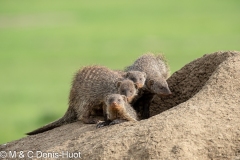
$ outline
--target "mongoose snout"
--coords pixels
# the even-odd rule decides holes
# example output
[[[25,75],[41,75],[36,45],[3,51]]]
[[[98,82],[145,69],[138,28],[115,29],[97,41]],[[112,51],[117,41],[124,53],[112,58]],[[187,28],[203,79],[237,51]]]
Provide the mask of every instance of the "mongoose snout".
[[[138,83],[134,83],[136,84],[138,88],[142,88],[144,85],[145,84]]]
[[[165,96],[172,95],[172,92],[168,89],[170,88],[164,88],[162,89],[163,91],[161,95]]]
[[[117,102],[113,102],[108,105],[112,107],[112,109],[116,109],[119,108],[119,104]]]

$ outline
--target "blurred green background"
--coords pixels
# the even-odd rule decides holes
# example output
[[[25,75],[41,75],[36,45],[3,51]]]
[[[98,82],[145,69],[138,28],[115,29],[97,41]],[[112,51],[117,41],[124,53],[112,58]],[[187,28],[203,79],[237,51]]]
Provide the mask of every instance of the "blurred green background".
[[[113,69],[120,69],[130,64],[138,57],[147,52],[164,53],[169,62],[172,73],[191,61],[205,54],[221,50],[240,50],[240,0],[213,0],[191,1],[187,0],[177,1],[169,0],[135,1],[112,1],[108,0],[94,1],[70,0],[43,0],[39,1],[21,0],[0,0],[0,7],[0,90],[0,144],[24,137],[24,133],[30,131],[59,118],[64,114],[68,106],[68,96],[73,75],[81,66],[96,64],[104,65]]]

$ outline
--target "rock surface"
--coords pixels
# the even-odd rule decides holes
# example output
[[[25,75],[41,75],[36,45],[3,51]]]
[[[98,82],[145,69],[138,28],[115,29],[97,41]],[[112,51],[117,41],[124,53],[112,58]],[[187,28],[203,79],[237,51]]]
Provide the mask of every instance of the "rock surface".
[[[43,154],[37,151],[48,153],[55,153],[52,158],[53,159],[67,158],[66,151],[69,153],[68,158],[71,159],[70,153],[76,153],[81,152],[81,159],[131,159],[135,160],[140,159],[163,159],[167,160],[180,159],[184,160],[225,159],[240,160],[240,52],[235,51],[231,52],[218,52],[206,55],[191,62],[175,73],[168,79],[169,86],[174,95],[167,97],[155,97],[151,106],[151,118],[137,122],[129,122],[107,127],[96,129],[94,125],[88,125],[78,122],[63,126],[41,134],[26,137],[0,146],[0,150],[9,154],[9,151],[17,151],[17,157],[22,153],[27,160],[27,153],[31,156],[43,157]],[[60,153],[65,152],[64,157],[56,157],[56,153]],[[51,159],[51,155],[49,154],[47,159]]]

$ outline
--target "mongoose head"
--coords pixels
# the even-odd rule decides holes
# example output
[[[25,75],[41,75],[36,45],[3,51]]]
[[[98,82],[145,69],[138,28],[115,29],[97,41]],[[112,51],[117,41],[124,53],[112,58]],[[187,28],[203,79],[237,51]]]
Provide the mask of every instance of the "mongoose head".
[[[126,80],[118,81],[117,83],[118,93],[122,95],[125,95],[127,99],[128,102],[130,103],[137,94],[138,90],[136,89],[138,88],[136,84],[132,81],[128,79],[124,79]]]
[[[146,84],[148,89],[153,93],[159,95],[170,95],[172,94],[165,79],[159,79],[157,80],[155,79],[151,79],[147,81]]]
[[[125,103],[127,103],[127,97],[123,95],[117,94],[113,94],[106,96],[105,101],[106,106],[107,104],[107,108],[109,111],[118,112],[122,112],[120,111],[124,110]]]
[[[142,88],[144,86],[146,79],[146,74],[145,72],[137,71],[128,71],[124,76],[124,77],[129,79],[133,81],[137,86],[138,89]]]

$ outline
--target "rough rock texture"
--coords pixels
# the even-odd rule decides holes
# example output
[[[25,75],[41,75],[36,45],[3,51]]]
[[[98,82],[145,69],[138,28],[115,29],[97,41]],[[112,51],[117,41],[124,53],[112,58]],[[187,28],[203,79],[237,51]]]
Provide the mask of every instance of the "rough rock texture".
[[[137,122],[128,122],[117,125],[96,129],[94,125],[84,124],[78,122],[63,126],[41,134],[26,137],[0,146],[0,151],[12,151],[14,150],[27,152],[27,151],[60,152],[64,151],[75,152],[81,152],[82,159],[134,159],[164,159],[171,160],[176,159],[189,160],[200,159],[198,160],[211,159],[225,159],[240,160],[240,52],[219,52],[206,55],[188,64],[171,76],[168,80],[169,86],[173,94],[171,97],[155,97],[151,109],[151,115],[155,115],[148,119]]]

